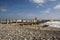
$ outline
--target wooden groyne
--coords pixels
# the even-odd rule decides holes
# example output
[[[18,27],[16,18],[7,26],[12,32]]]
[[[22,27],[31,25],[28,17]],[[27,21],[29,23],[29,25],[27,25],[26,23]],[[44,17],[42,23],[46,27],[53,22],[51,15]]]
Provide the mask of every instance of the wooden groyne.
[[[10,24],[14,23],[21,24],[27,25],[27,24],[31,25],[35,24],[39,24],[38,20],[0,20],[0,23],[3,24]]]

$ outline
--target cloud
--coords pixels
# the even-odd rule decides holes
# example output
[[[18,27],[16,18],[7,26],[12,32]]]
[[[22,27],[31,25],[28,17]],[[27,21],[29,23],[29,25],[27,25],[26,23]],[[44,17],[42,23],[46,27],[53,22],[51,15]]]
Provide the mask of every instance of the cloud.
[[[1,9],[0,11],[5,12],[8,10],[6,9]]]
[[[56,0],[48,0],[51,1],[58,1]]]
[[[39,8],[40,6],[44,6],[45,3],[50,2],[54,2],[58,0],[28,0],[31,2],[37,4],[37,6],[35,7]]]
[[[55,0],[30,0],[30,1],[39,5],[42,5],[47,2],[52,1],[57,1]]]
[[[34,13],[27,13],[23,12],[21,13],[13,14],[13,15],[23,18],[29,18],[27,19],[33,18],[38,16]]]
[[[24,12],[16,14],[20,16],[21,15],[29,17],[32,17],[37,16],[33,13],[27,13]]]
[[[35,3],[41,4],[39,3],[45,3],[45,0],[31,0]]]
[[[56,9],[60,9],[60,3],[59,5],[57,5],[53,8]]]
[[[0,12],[7,12],[7,9],[5,8],[0,8]]]
[[[41,5],[47,1],[45,0],[32,0],[30,1],[39,5]]]
[[[7,10],[8,12],[7,7],[0,7],[0,12],[7,12]]]
[[[43,11],[40,12],[42,13],[50,13],[51,9],[52,8],[49,8]]]
[[[32,13],[29,13],[25,16],[31,17],[35,17],[36,15]]]

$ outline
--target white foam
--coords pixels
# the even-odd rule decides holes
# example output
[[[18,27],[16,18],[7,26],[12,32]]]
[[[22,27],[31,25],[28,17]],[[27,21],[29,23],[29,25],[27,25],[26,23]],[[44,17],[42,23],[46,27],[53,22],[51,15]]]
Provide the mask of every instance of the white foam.
[[[60,21],[50,21],[43,24],[45,25],[49,25],[49,27],[55,27],[60,28]]]

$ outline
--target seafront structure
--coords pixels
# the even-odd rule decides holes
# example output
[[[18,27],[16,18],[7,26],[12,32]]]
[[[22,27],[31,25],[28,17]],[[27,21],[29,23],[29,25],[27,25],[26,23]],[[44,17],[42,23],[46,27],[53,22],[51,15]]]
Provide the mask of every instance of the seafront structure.
[[[5,24],[13,24],[11,23],[23,24],[27,25],[28,23],[30,25],[35,24],[39,24],[38,20],[39,21],[37,18],[33,18],[35,19],[15,19],[7,20],[9,19],[4,20],[0,20],[0,23]]]

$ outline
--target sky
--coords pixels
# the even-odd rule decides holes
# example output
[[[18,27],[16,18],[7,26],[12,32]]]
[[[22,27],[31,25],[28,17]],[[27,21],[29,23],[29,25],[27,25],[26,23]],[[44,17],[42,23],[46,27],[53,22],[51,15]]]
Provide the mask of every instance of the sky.
[[[39,19],[60,19],[60,0],[0,0],[0,18],[5,19],[31,19],[35,17],[37,17]]]

